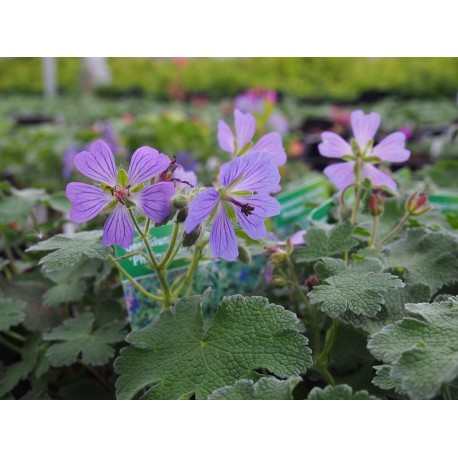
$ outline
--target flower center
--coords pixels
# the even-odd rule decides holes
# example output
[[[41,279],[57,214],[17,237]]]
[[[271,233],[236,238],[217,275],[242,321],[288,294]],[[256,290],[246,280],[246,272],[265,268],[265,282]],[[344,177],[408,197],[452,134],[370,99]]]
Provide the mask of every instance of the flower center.
[[[127,203],[126,199],[131,196],[130,195],[130,191],[131,185],[128,185],[123,187],[119,185],[116,185],[110,189],[112,194],[121,204],[126,205]]]

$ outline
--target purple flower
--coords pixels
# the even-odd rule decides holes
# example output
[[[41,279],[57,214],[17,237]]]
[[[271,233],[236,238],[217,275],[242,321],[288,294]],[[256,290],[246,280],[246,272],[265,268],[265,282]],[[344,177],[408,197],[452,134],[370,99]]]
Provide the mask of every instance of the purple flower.
[[[235,98],[234,102],[235,108],[236,108],[242,111],[247,112],[263,114],[265,110],[267,104],[274,105],[277,101],[277,95],[275,91],[270,89],[255,88],[251,88],[244,93],[240,94]]]
[[[118,244],[125,249],[132,243],[134,236],[134,226],[129,216],[128,209],[136,206],[149,218],[156,223],[160,223],[169,215],[170,207],[169,201],[174,193],[174,186],[172,182],[159,182],[145,187],[144,183],[160,173],[170,165],[170,159],[165,155],[152,148],[145,146],[137,149],[133,155],[129,169],[127,173],[122,169],[117,171],[112,151],[104,141],[98,140],[91,145],[90,151],[83,151],[75,156],[74,163],[77,170],[86,176],[99,182],[99,186],[76,182],[68,183],[65,194],[72,204],[70,219],[78,224],[88,221],[103,212],[113,211],[105,223],[102,243],[107,246]]]
[[[198,170],[199,166],[199,162],[195,159],[193,155],[185,151],[182,151],[176,155],[176,159],[177,163],[181,165],[184,170],[188,171],[192,171],[196,172]]]
[[[192,171],[187,171],[182,167],[178,167],[173,174],[173,180],[175,184],[177,191],[181,191],[188,188],[188,189],[197,186],[197,175]]]
[[[287,119],[285,115],[279,111],[276,111],[269,117],[268,122],[268,126],[273,130],[283,136],[284,135],[288,132],[289,128],[289,124]]]
[[[249,152],[255,152],[268,155],[277,166],[285,165],[287,156],[282,144],[282,137],[276,132],[272,132],[265,135],[258,140],[253,147],[252,139],[255,133],[256,127],[256,122],[254,117],[249,113],[243,113],[237,109],[234,111],[235,125],[235,135],[226,122],[220,120],[218,124],[218,141],[221,149],[235,156],[241,156]]]
[[[65,179],[69,178],[73,170],[73,166],[74,158],[80,151],[80,149],[75,146],[70,146],[65,152],[62,158],[62,177]]]
[[[266,161],[262,154],[251,153],[239,158],[235,157],[231,163],[225,164],[221,167],[218,188],[208,188],[196,196],[189,204],[189,214],[185,221],[185,232],[190,233],[207,218],[213,221],[210,233],[210,245],[213,255],[231,261],[235,260],[238,255],[238,246],[234,226],[236,219],[247,235],[254,240],[260,239],[266,235],[264,220],[268,217],[280,214],[280,205],[274,198],[268,195],[269,189],[279,184],[280,177],[278,169],[272,161]]]
[[[372,142],[380,124],[380,115],[376,113],[365,114],[360,110],[351,113],[351,122],[354,138],[350,144],[333,132],[322,132],[322,142],[318,147],[321,155],[326,157],[343,159],[347,162],[327,166],[323,171],[338,189],[342,190],[353,184],[357,178],[354,172],[358,163],[362,167],[361,176],[370,180],[375,187],[385,186],[395,192],[398,187],[393,179],[388,175],[376,168],[373,164],[384,161],[393,162],[405,162],[410,156],[410,151],[405,149],[405,135],[400,132],[392,133],[374,147]]]

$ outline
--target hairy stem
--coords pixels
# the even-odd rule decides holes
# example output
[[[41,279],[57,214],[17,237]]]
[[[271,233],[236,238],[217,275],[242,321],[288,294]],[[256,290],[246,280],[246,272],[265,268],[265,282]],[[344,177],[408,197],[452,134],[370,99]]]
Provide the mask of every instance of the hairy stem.
[[[143,233],[141,230],[133,212],[132,209],[128,209],[131,218],[139,234],[142,239],[149,256],[151,264],[155,271],[161,284],[163,291],[163,309],[166,310],[171,304],[171,295],[169,287],[163,271],[159,266],[149,242],[148,234]]]
[[[108,258],[115,266],[133,285],[144,295],[156,301],[164,302],[164,298],[153,294],[148,292],[120,265],[112,255],[109,255]]]
[[[445,399],[448,400],[452,400],[452,396],[449,388],[445,383],[442,387],[442,391]]]
[[[169,246],[166,252],[160,262],[158,267],[161,269],[165,268],[168,264],[168,262],[171,257],[175,247],[179,230],[179,224],[175,223],[170,242]]]
[[[17,346],[6,339],[4,337],[0,335],[0,344],[14,352],[20,354],[22,354],[22,350]]]
[[[196,247],[194,251],[190,266],[189,267],[187,272],[182,282],[178,288],[172,293],[175,298],[179,296],[179,295],[186,286],[192,279],[196,268],[200,259],[203,247]]]
[[[369,247],[373,249],[374,245],[376,235],[377,227],[379,219],[378,215],[374,215],[374,221],[371,236],[369,244]]]
[[[315,364],[315,368],[325,379],[328,383],[335,384],[333,379],[327,368],[329,361],[329,355],[335,340],[339,323],[335,318],[331,326],[326,333],[325,342],[324,348],[322,352],[317,356]]]
[[[384,237],[381,241],[376,244],[375,243],[375,248],[379,249],[380,248],[390,239],[400,232],[400,231],[404,226],[407,222],[410,216],[410,212],[406,212],[403,217],[394,229]]]

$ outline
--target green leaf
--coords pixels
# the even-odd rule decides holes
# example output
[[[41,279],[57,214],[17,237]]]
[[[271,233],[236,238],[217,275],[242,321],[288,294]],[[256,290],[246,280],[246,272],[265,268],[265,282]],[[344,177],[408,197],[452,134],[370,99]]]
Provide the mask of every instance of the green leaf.
[[[70,211],[71,207],[71,204],[64,192],[60,192],[54,194],[49,197],[48,201],[48,205],[53,209],[62,213],[66,213]]]
[[[431,288],[427,285],[419,283],[417,284],[408,284],[403,288],[391,289],[382,293],[384,302],[380,310],[375,317],[366,317],[361,315],[357,315],[349,311],[346,312],[339,317],[340,320],[357,328],[361,328],[370,334],[374,334],[387,325],[395,322],[402,318],[405,314],[405,304],[410,303],[414,303],[428,301],[431,297]]]
[[[382,273],[383,267],[380,261],[376,259],[365,259],[347,266],[343,260],[331,258],[326,258],[316,265],[316,272],[320,281],[325,281],[324,285],[315,286],[308,296],[313,304],[321,304],[321,309],[331,317],[335,319],[348,310],[356,315],[361,315],[373,318],[381,309],[384,299],[381,293],[394,288],[402,287],[403,283],[399,278],[387,273]]]
[[[64,303],[79,301],[83,297],[85,290],[85,286],[83,282],[75,282],[71,283],[64,283],[58,284],[52,287],[44,294],[43,299],[43,305],[50,306],[54,307]]]
[[[399,385],[399,381],[393,379],[390,374],[392,368],[390,365],[384,364],[385,365],[373,366],[376,371],[376,375],[372,381],[373,384],[381,389],[386,390],[395,390],[396,393],[403,393]]]
[[[0,296],[0,331],[6,331],[12,326],[18,325],[24,320],[25,316],[25,309],[27,305],[25,302],[6,297]]]
[[[49,333],[43,335],[43,339],[47,341],[63,341],[51,344],[46,353],[46,355],[52,366],[59,367],[59,366],[70,365],[76,361],[80,355],[83,362],[92,365],[102,365],[108,362],[114,356],[114,350],[110,345],[124,340],[125,334],[123,330],[125,324],[118,322],[109,323],[95,330],[93,328],[95,318],[92,313],[85,313],[76,318],[71,318],[63,322],[63,324],[54,329]]]
[[[429,399],[437,395],[443,384],[449,383],[458,377],[458,297],[453,297],[443,302],[411,304],[405,305],[410,316],[392,325],[387,326],[369,340],[368,347],[372,354],[390,367],[389,375],[393,380],[392,385],[397,385],[413,399]],[[377,381],[378,385],[386,384],[386,367]]]
[[[158,319],[143,329],[130,334],[126,339],[132,346],[121,350],[120,356],[115,362],[115,370],[120,376],[117,382],[117,396],[121,399],[132,398],[142,390],[147,389],[142,398],[151,399],[171,399],[188,398],[195,394],[197,399],[206,399],[215,389],[232,384],[241,379],[256,379],[258,375],[255,370],[262,368],[281,378],[299,375],[312,365],[311,352],[307,345],[307,339],[297,332],[298,319],[294,314],[262,297],[245,297],[237,295],[224,297],[209,328],[205,329],[202,314],[202,302],[205,296],[195,296],[179,300],[175,306],[160,315]]]
[[[25,379],[35,367],[37,361],[38,347],[40,340],[37,335],[30,335],[25,342],[22,352],[22,360],[6,367],[0,379],[0,398],[11,391],[20,381]]]
[[[208,399],[213,400],[292,400],[293,396],[292,392],[297,385],[301,382],[302,378],[297,376],[284,380],[279,380],[273,377],[264,377],[255,383],[253,380],[239,380],[232,386],[227,386],[217,389],[210,395]]]
[[[406,231],[402,238],[386,246],[385,251],[386,256],[385,261],[386,267],[400,271],[406,271],[403,277],[407,283],[423,283],[429,285],[434,293],[443,286],[451,284],[457,281],[458,277],[458,242],[454,236],[440,232],[435,232],[422,228],[417,228]]]
[[[339,254],[350,250],[355,247],[358,243],[355,239],[351,238],[353,228],[349,221],[344,223],[337,225],[328,233],[322,228],[316,227],[310,227],[307,231],[304,237],[306,247],[299,247],[294,250],[296,262],[309,262]]]
[[[107,247],[101,244],[102,231],[89,231],[85,232],[81,232],[71,235],[57,235],[49,239],[31,247],[27,251],[49,251],[53,250],[53,252],[47,255],[40,260],[39,264],[41,264],[46,272],[50,272],[63,269],[77,264],[84,256],[91,259],[106,259],[111,252],[111,247]]]
[[[367,391],[363,390],[357,391],[354,394],[351,386],[344,384],[333,386],[328,386],[323,389],[318,387],[313,388],[309,394],[308,397],[309,400],[375,400],[380,399],[375,396],[369,394]]]

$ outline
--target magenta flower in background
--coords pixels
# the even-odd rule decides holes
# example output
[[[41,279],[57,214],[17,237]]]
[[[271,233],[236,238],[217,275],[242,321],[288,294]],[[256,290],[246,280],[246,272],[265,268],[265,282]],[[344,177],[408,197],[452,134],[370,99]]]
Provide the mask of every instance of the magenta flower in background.
[[[235,97],[234,103],[234,107],[244,112],[256,113],[263,114],[265,110],[265,104],[267,103],[273,105],[275,105],[277,101],[277,94],[274,90],[270,89],[255,88],[251,88],[245,92]]]
[[[356,182],[355,168],[359,160],[362,164],[362,178],[368,178],[375,187],[385,186],[393,191],[397,191],[397,185],[390,176],[376,168],[373,164],[384,161],[391,162],[405,162],[410,156],[410,151],[405,149],[405,135],[400,132],[392,133],[374,147],[373,140],[381,121],[379,113],[372,113],[365,115],[362,110],[358,110],[351,113],[351,124],[354,136],[354,140],[351,145],[338,135],[332,132],[322,132],[322,142],[318,146],[320,155],[331,158],[341,158],[347,162],[330,165],[325,168],[324,172],[338,189],[342,190]]]
[[[231,162],[222,166],[220,171],[218,188],[208,188],[196,196],[189,204],[189,212],[185,222],[185,232],[190,233],[201,223],[209,217],[212,222],[210,233],[210,245],[213,256],[222,258],[229,261],[235,260],[238,255],[238,245],[234,225],[237,220],[244,232],[251,238],[257,240],[267,235],[264,220],[268,217],[277,215],[280,211],[280,206],[276,199],[268,195],[269,189],[278,185],[280,180],[278,169],[272,161],[266,161],[264,155],[257,153],[251,153],[241,157],[237,157]]]
[[[117,171],[113,154],[107,144],[98,139],[91,146],[90,151],[84,151],[76,155],[74,161],[76,169],[84,175],[100,183],[99,187],[77,182],[72,182],[67,185],[66,194],[72,204],[72,208],[69,215],[71,220],[77,223],[87,222],[108,209],[112,211],[104,226],[102,243],[107,246],[118,244],[125,249],[132,243],[134,236],[134,226],[129,216],[128,208],[136,206],[149,218],[156,223],[160,223],[169,215],[170,207],[170,199],[174,193],[174,184],[170,182],[158,182],[152,185],[144,185],[145,182],[158,175],[169,167],[171,161],[167,156],[150,147],[145,146],[136,150],[132,157],[128,171]]]
[[[274,163],[278,166],[285,165],[287,157],[282,144],[282,137],[276,132],[272,132],[261,137],[253,146],[252,141],[256,128],[256,122],[254,116],[249,113],[243,113],[237,109],[234,111],[235,125],[235,136],[227,123],[220,119],[218,125],[218,141],[221,149],[235,156],[241,156],[249,152],[255,152],[264,154],[269,156]]]

